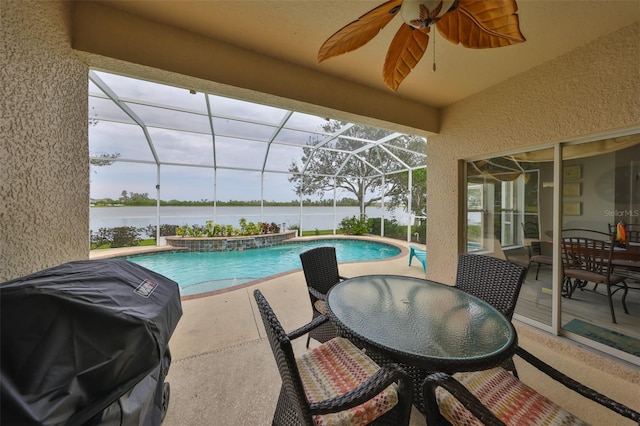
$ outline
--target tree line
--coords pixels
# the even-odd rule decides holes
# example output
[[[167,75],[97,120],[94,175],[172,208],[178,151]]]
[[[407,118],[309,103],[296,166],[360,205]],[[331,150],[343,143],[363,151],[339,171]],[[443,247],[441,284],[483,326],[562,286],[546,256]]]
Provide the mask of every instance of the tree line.
[[[123,190],[119,199],[105,198],[91,201],[95,207],[122,206],[133,207],[150,206],[156,206],[158,201],[154,198],[150,198],[148,193],[142,193],[130,192]],[[206,199],[196,200],[160,200],[160,206],[179,206],[190,207],[213,206],[215,201]],[[216,206],[232,206],[236,207],[249,206],[261,206],[260,200],[234,200],[222,201],[218,200]],[[333,206],[333,200],[326,199],[313,201],[309,198],[302,201],[307,206]],[[265,201],[265,204],[271,206],[299,206],[300,200],[294,200],[290,201]],[[336,204],[340,206],[359,206],[358,200],[345,197],[340,200],[336,200]]]

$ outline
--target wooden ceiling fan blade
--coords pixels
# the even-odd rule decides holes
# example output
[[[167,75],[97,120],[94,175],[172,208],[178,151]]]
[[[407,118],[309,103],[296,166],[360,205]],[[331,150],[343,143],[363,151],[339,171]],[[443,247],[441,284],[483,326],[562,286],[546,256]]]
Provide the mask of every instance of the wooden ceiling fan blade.
[[[390,45],[386,56],[383,71],[383,78],[387,86],[392,90],[396,91],[401,83],[408,75],[421,59],[427,47],[429,40],[429,27],[419,29],[415,29],[409,25],[403,24],[397,32]]]
[[[465,47],[479,49],[501,47],[520,43],[526,40],[519,28],[519,17],[517,13],[517,5],[515,0],[488,1],[480,0],[459,0],[458,8],[444,15],[436,24],[437,29],[443,37],[455,44],[461,44]]]
[[[380,31],[398,12],[403,0],[390,0],[364,14],[358,19],[348,24],[339,30],[327,39],[320,48],[318,55],[318,63],[335,56],[352,51],[362,46],[367,43],[380,32]]]

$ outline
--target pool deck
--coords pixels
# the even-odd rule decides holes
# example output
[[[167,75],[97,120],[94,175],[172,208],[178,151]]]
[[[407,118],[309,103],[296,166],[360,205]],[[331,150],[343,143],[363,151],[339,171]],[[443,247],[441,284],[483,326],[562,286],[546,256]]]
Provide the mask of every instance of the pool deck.
[[[129,247],[95,250],[91,250],[89,257],[91,259],[102,259],[134,255],[168,251],[179,250],[180,248],[169,246],[139,246],[135,247]]]
[[[293,330],[309,321],[312,314],[302,269],[296,270],[197,298],[183,298],[182,304],[184,313],[171,339],[170,348],[173,360],[166,380],[171,384],[171,398],[164,426],[229,425],[270,425],[279,392],[280,379],[252,293],[255,288],[260,289],[272,306],[286,330]],[[640,385],[640,373],[634,368],[599,355],[564,339],[554,337],[540,331],[514,321],[521,345],[531,352],[582,382],[638,410],[640,405],[635,396]],[[594,424],[612,424],[611,412],[568,391],[515,360],[521,377],[527,383],[571,411]],[[415,261],[408,267],[409,242],[375,238],[372,239],[395,244],[402,248],[401,254],[388,260],[339,264],[340,274],[348,277],[375,274],[397,274],[424,278],[423,265]],[[151,247],[103,250],[90,256],[93,259],[127,255],[167,249]],[[411,426],[425,425],[424,417],[414,409]],[[294,350],[298,353],[304,352],[305,337],[294,341]],[[625,425],[633,423],[615,415],[615,424]],[[327,236],[323,238],[346,238],[339,236]]]

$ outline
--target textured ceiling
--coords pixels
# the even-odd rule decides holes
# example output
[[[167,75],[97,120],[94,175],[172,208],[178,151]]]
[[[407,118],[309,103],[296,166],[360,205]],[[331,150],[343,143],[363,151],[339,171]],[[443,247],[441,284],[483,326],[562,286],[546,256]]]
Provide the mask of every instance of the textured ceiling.
[[[390,91],[383,83],[382,69],[387,49],[396,31],[403,23],[400,16],[396,16],[371,42],[359,49],[317,65],[318,49],[326,38],[342,27],[378,5],[382,1],[326,1],[322,0],[290,1],[263,0],[255,1],[206,1],[202,0],[160,1],[116,0],[101,3],[148,19],[189,31],[252,51],[268,57],[272,57],[373,88]],[[561,1],[539,0],[519,0],[517,4],[521,30],[527,41],[517,45],[494,49],[472,50],[450,43],[439,35],[435,36],[435,50],[436,71],[432,71],[434,56],[434,39],[433,35],[421,61],[398,89],[397,96],[435,107],[444,107],[472,95],[630,24],[640,19],[640,1],[619,1],[581,0]]]

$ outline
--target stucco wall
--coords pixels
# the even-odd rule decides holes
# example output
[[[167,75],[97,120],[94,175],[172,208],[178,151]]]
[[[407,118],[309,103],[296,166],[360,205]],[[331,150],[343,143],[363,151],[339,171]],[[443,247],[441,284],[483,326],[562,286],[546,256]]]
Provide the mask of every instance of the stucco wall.
[[[71,4],[55,1],[2,0],[0,23],[1,32],[0,60],[1,66],[2,143],[0,150],[0,282],[71,260],[87,258],[89,249],[89,178],[87,132],[87,68],[71,50],[69,26]]]
[[[640,23],[638,22],[617,32],[597,40],[570,53],[517,76],[486,91],[466,99],[444,110],[442,114],[441,133],[430,138],[428,144],[428,220],[427,249],[429,253],[429,278],[450,283],[454,282],[458,250],[457,242],[458,210],[458,160],[499,152],[510,151],[517,147],[533,147],[612,130],[640,125]]]

